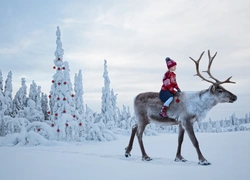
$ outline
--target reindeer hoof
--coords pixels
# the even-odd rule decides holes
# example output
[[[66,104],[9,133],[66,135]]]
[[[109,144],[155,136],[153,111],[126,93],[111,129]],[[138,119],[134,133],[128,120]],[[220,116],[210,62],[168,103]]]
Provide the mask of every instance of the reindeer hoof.
[[[206,166],[208,165],[211,165],[211,163],[206,160],[202,162],[201,161],[197,164],[201,165]]]
[[[187,160],[186,159],[182,157],[183,158],[178,158],[176,157],[174,161],[177,162],[186,162]]]
[[[128,157],[132,155],[129,153],[125,153],[125,157]]]
[[[125,150],[125,157],[127,157],[131,156],[130,151],[129,152],[128,147],[126,147]]]
[[[143,156],[142,161],[150,161],[153,160],[149,157],[144,157]]]

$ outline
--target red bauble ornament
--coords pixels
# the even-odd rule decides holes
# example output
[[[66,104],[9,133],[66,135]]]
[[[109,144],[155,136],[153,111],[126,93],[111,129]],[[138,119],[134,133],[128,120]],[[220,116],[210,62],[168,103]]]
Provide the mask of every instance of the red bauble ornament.
[[[58,82],[58,86],[59,85],[62,83]]]
[[[50,111],[48,111],[48,114],[50,114]]]
[[[58,69],[59,70],[60,70],[59,66]]]
[[[75,116],[77,115],[73,115],[73,118],[77,117]]]
[[[70,95],[73,97],[74,97],[74,94]]]
[[[176,99],[176,101],[178,104],[180,100],[178,99]]]
[[[65,70],[65,67],[62,67],[63,70]]]
[[[64,86],[65,85],[68,83],[64,82]]]
[[[40,128],[38,128],[37,131],[40,132]]]
[[[66,113],[66,110],[63,110],[63,113]]]
[[[56,69],[56,66],[53,66],[53,69]]]
[[[64,96],[63,100],[65,101],[66,99]]]
[[[58,59],[59,60],[60,60],[59,56]]]
[[[67,128],[69,125],[68,123],[65,124]]]
[[[56,116],[58,116],[57,112],[55,115]]]
[[[82,123],[79,123],[79,126],[82,126]]]
[[[52,83],[54,83],[54,80],[52,80]]]
[[[57,99],[58,100],[60,100],[59,96]]]
[[[51,98],[51,95],[49,95],[49,98]]]
[[[60,131],[60,129],[57,129],[58,134]]]
[[[52,122],[51,126],[54,127],[54,124]]]

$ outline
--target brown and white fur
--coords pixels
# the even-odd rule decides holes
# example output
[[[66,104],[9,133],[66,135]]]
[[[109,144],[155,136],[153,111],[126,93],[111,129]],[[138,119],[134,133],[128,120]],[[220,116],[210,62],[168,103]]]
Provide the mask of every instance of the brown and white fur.
[[[204,52],[201,55],[198,61],[196,61],[191,58],[196,64],[197,76],[201,77],[202,79],[213,84],[208,89],[200,91],[194,92],[187,92],[183,91],[178,98],[179,102],[178,103],[175,101],[177,97],[175,97],[173,101],[169,107],[167,111],[168,118],[164,118],[159,115],[160,110],[163,104],[159,98],[159,93],[155,92],[148,92],[142,93],[137,96],[134,101],[134,108],[135,114],[137,118],[137,123],[133,126],[131,135],[130,140],[125,152],[125,156],[129,157],[131,152],[135,135],[137,135],[138,140],[139,144],[142,154],[142,160],[148,161],[152,160],[147,154],[143,145],[142,136],[146,126],[150,123],[157,123],[164,126],[179,125],[178,145],[176,154],[175,161],[179,161],[184,162],[186,161],[181,154],[181,148],[185,131],[186,131],[194,146],[198,154],[199,164],[204,165],[209,165],[210,163],[205,159],[200,150],[198,142],[193,129],[193,123],[196,121],[201,121],[206,115],[209,110],[219,103],[232,103],[237,100],[237,96],[233,94],[221,86],[220,84],[225,83],[235,83],[230,81],[231,77],[226,80],[222,82],[216,79],[211,75],[210,70],[211,65],[214,58],[216,54],[211,58],[209,50],[208,52],[209,56],[209,64],[207,72],[211,78],[215,80],[215,83],[211,81],[204,78],[199,72],[199,62]]]

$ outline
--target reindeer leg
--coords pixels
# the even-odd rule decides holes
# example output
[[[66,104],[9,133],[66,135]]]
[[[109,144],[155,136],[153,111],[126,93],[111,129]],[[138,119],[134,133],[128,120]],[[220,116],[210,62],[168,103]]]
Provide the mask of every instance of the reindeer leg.
[[[194,132],[193,127],[190,123],[187,123],[186,126],[186,130],[196,150],[198,155],[199,163],[197,164],[202,165],[210,165],[211,163],[206,160],[202,154],[199,147],[199,144]]]
[[[146,125],[142,125],[138,128],[137,132],[137,136],[139,144],[142,154],[142,160],[144,161],[148,161],[152,160],[146,153],[143,143],[142,137],[143,135],[143,133],[147,124]]]
[[[124,149],[126,150],[125,153],[125,157],[127,157],[131,156],[130,152],[131,152],[133,146],[134,138],[138,128],[138,126],[136,123],[134,126],[133,124],[130,140],[128,146]]]
[[[188,161],[184,158],[183,157],[181,154],[181,149],[184,136],[185,131],[183,127],[180,125],[179,126],[179,130],[178,141],[178,145],[175,161],[178,162],[184,162]]]

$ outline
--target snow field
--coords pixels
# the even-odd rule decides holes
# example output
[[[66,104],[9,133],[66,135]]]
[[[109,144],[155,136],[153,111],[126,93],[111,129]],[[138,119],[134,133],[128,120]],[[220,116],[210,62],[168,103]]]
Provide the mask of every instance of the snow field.
[[[236,179],[245,180],[249,180],[250,174],[249,138],[250,132],[245,130],[244,132],[218,133],[196,133],[203,154],[212,165],[208,166],[202,166],[198,165],[198,159],[195,150],[186,134],[183,142],[182,155],[189,161],[184,163],[174,161],[177,145],[177,134],[161,134],[157,136],[144,136],[144,142],[146,151],[153,160],[149,162],[141,161],[141,153],[136,138],[134,144],[134,148],[131,153],[131,157],[125,158],[124,153],[124,149],[127,145],[130,136],[118,136],[118,140],[107,142],[90,141],[82,142],[57,142],[48,146],[32,146],[0,147],[0,154],[1,158],[0,167],[1,180],[18,180],[22,179],[29,180],[72,179],[95,180],[109,179],[110,180],[134,180],[141,179],[146,180],[159,179],[171,179],[177,180],[190,179],[194,180],[198,179],[209,180],[232,180]]]

